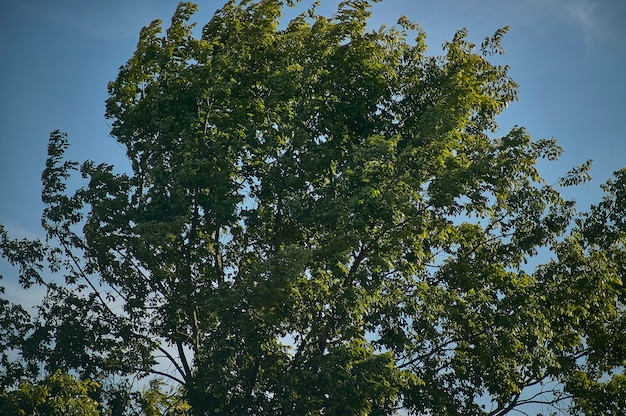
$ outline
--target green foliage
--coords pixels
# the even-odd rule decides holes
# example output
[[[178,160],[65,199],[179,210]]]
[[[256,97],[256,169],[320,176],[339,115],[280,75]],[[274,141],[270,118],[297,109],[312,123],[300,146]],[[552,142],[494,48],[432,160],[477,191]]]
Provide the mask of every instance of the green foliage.
[[[24,347],[24,341],[31,327],[31,318],[27,311],[19,305],[13,304],[4,298],[0,298],[0,386],[7,386],[15,384],[20,378],[32,376],[35,371],[32,367],[27,365],[23,362],[12,359],[18,351]],[[6,234],[0,225],[0,238],[6,238]],[[4,287],[0,287],[0,296],[5,293]]]
[[[125,150],[132,169],[121,174],[108,164],[66,162],[62,156],[69,143],[61,132],[52,132],[43,180],[44,224],[48,242],[11,240],[2,230],[2,254],[21,269],[22,284],[46,284],[44,263],[65,278],[64,284],[47,283],[48,293],[36,319],[21,333],[2,320],[3,328],[26,340],[22,355],[28,363],[43,363],[47,372],[76,370],[82,377],[103,380],[119,376],[158,377],[176,387],[170,392],[153,380],[142,394],[122,388],[101,391],[102,405],[112,414],[389,415],[400,409],[415,415],[503,415],[536,403],[589,415],[623,410],[626,351],[624,306],[626,174],[622,171],[605,186],[606,199],[583,215],[541,178],[535,166],[539,158],[557,159],[561,151],[554,140],[533,140],[521,126],[498,136],[497,117],[517,95],[517,85],[508,75],[508,67],[491,64],[489,56],[503,53],[501,42],[507,28],[500,29],[477,49],[463,29],[444,45],[443,56],[426,55],[425,34],[403,16],[394,27],[368,30],[369,1],[343,1],[332,18],[317,15],[315,7],[289,22],[280,22],[284,1],[228,1],[195,37],[190,19],[197,6],[181,2],[164,36],[159,20],[142,29],[136,51],[109,86],[106,115],[112,122],[112,135]],[[576,185],[588,179],[589,162],[571,171],[558,186]],[[72,194],[65,185],[74,173],[82,176],[84,185]],[[549,253],[544,264],[531,268],[540,252]]]
[[[0,393],[0,413],[7,416],[21,416],[25,415],[40,416],[99,416],[98,403],[91,397],[99,387],[97,383],[89,380],[80,381],[69,375],[59,372],[55,372],[40,383],[34,384],[27,382],[22,383],[17,390]]]
[[[184,402],[178,393],[174,391],[163,390],[164,384],[160,380],[152,379],[142,393],[139,401],[142,415],[149,416],[162,416],[185,415],[190,408],[188,404]]]

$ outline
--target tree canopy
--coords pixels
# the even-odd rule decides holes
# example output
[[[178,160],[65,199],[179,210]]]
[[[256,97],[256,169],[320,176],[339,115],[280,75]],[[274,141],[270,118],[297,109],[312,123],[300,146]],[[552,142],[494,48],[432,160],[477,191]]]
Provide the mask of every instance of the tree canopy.
[[[501,133],[495,119],[517,96],[518,85],[508,76],[508,67],[491,63],[490,56],[501,53],[505,27],[475,46],[461,29],[444,46],[443,55],[429,55],[421,27],[402,16],[394,26],[369,29],[370,1],[344,0],[331,18],[319,15],[314,7],[286,23],[280,17],[290,1],[228,1],[198,33],[190,22],[197,6],[181,2],[164,34],[159,20],[142,29],[136,51],[110,84],[105,116],[112,122],[111,136],[124,148],[131,167],[126,170],[104,163],[67,161],[63,156],[69,142],[59,130],[51,133],[43,181],[45,241],[14,238],[0,228],[1,255],[18,267],[22,286],[46,285],[48,294],[34,316],[4,300],[0,303],[2,398],[39,393],[32,381],[42,366],[50,377],[42,382],[75,386],[81,406],[108,414],[375,415],[502,415],[527,409],[585,415],[622,414],[626,408],[626,332],[624,275],[626,271],[626,169],[603,186],[607,197],[583,213],[558,190],[587,180],[590,164],[575,168],[556,184],[545,183],[536,166],[539,159],[557,160],[561,150],[554,140],[533,140],[522,126]],[[142,392],[132,391],[132,381],[139,376],[153,380]]]

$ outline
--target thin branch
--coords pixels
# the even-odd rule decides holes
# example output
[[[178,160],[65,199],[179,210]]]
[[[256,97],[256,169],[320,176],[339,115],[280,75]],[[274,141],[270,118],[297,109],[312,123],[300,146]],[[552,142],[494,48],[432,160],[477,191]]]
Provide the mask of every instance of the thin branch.
[[[433,348],[426,353],[418,355],[406,362],[398,365],[398,369],[403,369],[436,353],[447,352],[445,351],[450,351],[453,349],[445,349],[450,345],[464,340],[461,339],[453,338],[448,341],[441,344]]]
[[[61,244],[66,252],[66,253],[71,259],[80,274],[90,287],[99,300],[102,305],[109,313],[112,317],[120,319],[118,315],[111,310],[108,304],[102,297],[100,291],[96,287],[91,281],[84,270],[82,268],[75,255],[69,249],[65,241],[61,240]]]
[[[489,416],[502,416],[504,415],[513,409],[518,405],[518,401],[521,395],[521,392],[515,395],[509,403],[508,405],[502,405],[498,406],[498,408],[490,413],[489,412]]]
[[[158,375],[162,376],[176,382],[182,386],[186,385],[185,381],[171,374],[167,373],[163,371],[152,369],[148,369],[136,367],[130,367],[131,370],[141,373],[144,373]]]
[[[575,397],[572,395],[568,395],[560,396],[548,401],[544,400],[534,400],[534,397],[538,397],[535,395],[532,399],[528,399],[519,401],[518,405],[536,404],[540,404],[549,406],[554,407],[559,403],[564,401],[573,399]],[[550,393],[556,390],[551,390],[553,391],[543,392],[544,393]]]

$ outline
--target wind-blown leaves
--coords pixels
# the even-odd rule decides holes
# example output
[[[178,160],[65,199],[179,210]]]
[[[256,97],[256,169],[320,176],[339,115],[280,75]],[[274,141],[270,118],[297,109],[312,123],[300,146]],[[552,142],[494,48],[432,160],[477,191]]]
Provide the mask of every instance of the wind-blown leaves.
[[[591,414],[595,405],[612,412],[623,404],[624,328],[624,173],[605,186],[607,198],[584,215],[541,178],[535,163],[541,158],[555,160],[561,151],[554,140],[533,140],[521,126],[500,134],[495,118],[517,97],[517,84],[508,76],[508,67],[491,64],[488,57],[503,52],[501,43],[507,28],[500,29],[477,50],[465,30],[458,31],[439,56],[426,55],[425,34],[404,16],[393,28],[368,29],[369,1],[343,1],[334,17],[318,16],[315,7],[289,22],[280,21],[284,1],[228,1],[195,37],[189,20],[197,7],[182,2],[164,35],[157,20],[142,30],[136,52],[109,85],[106,116],[112,121],[112,135],[125,149],[132,168],[123,174],[107,164],[65,162],[62,156],[68,142],[62,133],[52,132],[44,179],[44,221],[50,243],[16,242],[3,233],[2,251],[36,282],[47,252],[56,271],[64,272],[66,286],[53,284],[30,333],[30,360],[46,362],[46,371],[76,371],[84,377],[157,376],[179,387],[169,399],[157,386],[143,395],[155,410],[167,405],[192,414],[328,414],[387,415],[401,409],[411,414],[503,415],[540,402],[551,408]],[[570,186],[587,179],[589,164],[573,170],[557,185]],[[85,185],[69,195],[66,184],[72,172],[81,174]],[[104,391],[101,396],[131,400],[118,391]],[[543,264],[533,268],[539,253],[548,253]]]

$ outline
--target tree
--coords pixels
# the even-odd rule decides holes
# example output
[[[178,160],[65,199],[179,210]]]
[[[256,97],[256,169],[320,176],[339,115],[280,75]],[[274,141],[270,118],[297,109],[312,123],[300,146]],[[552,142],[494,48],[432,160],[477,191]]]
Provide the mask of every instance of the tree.
[[[164,36],[159,20],[142,29],[136,51],[109,86],[106,116],[112,121],[112,137],[125,148],[132,169],[122,174],[108,164],[64,162],[65,134],[52,132],[42,194],[47,242],[14,241],[5,234],[1,244],[5,257],[22,267],[23,284],[46,283],[50,289],[30,332],[23,359],[46,363],[46,371],[71,370],[96,381],[114,375],[158,376],[182,389],[182,397],[153,403],[179,403],[192,414],[386,415],[402,409],[411,414],[503,415],[533,404],[584,414],[617,414],[624,409],[624,367],[626,356],[624,305],[626,170],[606,185],[607,198],[587,213],[577,214],[573,201],[563,200],[557,188],[586,180],[589,163],[573,170],[556,185],[546,184],[535,166],[540,158],[557,159],[561,151],[554,140],[533,140],[521,126],[499,136],[495,119],[517,95],[517,85],[508,75],[508,68],[490,63],[489,56],[502,53],[503,28],[476,48],[461,29],[444,47],[443,56],[427,55],[424,32],[403,16],[394,27],[368,31],[369,1],[343,1],[332,19],[317,15],[315,7],[282,26],[279,20],[285,1],[228,1],[194,38],[190,21],[196,7],[186,2],[178,7]],[[44,258],[52,271],[64,275],[64,285],[44,279]],[[70,194],[66,186],[79,171],[85,184]],[[532,269],[540,251],[548,253],[546,262]]]
[[[19,389],[8,393],[3,391],[0,395],[0,409],[3,415],[12,416],[30,415],[37,416],[99,416],[98,403],[90,396],[99,387],[97,383],[87,380],[82,382],[69,375],[57,371],[45,379],[41,384],[37,385],[27,382],[21,384]]]

